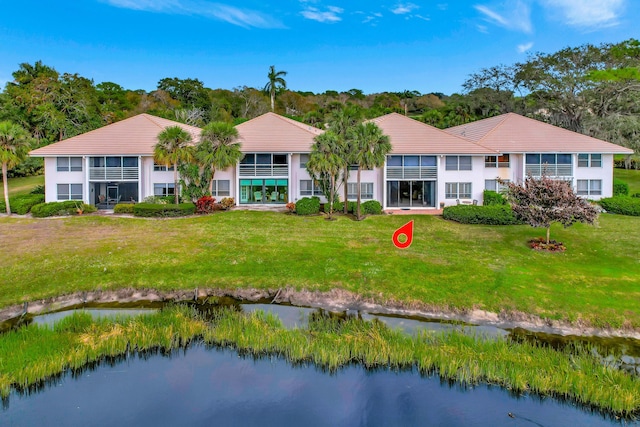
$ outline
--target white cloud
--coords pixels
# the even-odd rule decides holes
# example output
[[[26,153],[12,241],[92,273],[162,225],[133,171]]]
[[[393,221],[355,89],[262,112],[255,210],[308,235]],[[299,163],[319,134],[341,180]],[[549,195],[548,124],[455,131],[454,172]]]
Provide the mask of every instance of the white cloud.
[[[486,21],[505,28],[526,33],[532,33],[532,26],[530,16],[530,9],[528,4],[520,0],[515,0],[507,3],[500,8],[500,13],[484,5],[475,5],[474,8],[478,11],[483,14]]]
[[[394,7],[391,11],[395,14],[405,14],[410,13],[414,10],[418,9],[420,7],[412,3],[408,3],[406,4],[399,4]]]
[[[589,28],[594,28],[609,27],[618,25],[618,19],[624,8],[626,0],[541,0],[542,5],[546,8],[554,15],[561,14],[564,18],[567,24],[578,27]]]
[[[517,47],[517,51],[520,53],[524,53],[531,49],[534,45],[534,43],[532,42],[528,42],[530,43],[520,44]]]
[[[323,23],[327,22],[332,23],[341,21],[342,19],[339,15],[343,13],[344,10],[342,8],[333,6],[329,6],[326,11],[321,11],[314,7],[307,7],[307,9],[301,12],[302,16],[308,19],[317,21]]]
[[[226,22],[235,25],[247,28],[282,28],[284,24],[270,16],[254,10],[247,9],[243,9],[228,5],[219,3],[212,3],[202,0],[101,0],[105,3],[117,7],[135,10],[169,14],[190,15],[197,15]]]
[[[484,25],[478,25],[476,26],[479,32],[483,33],[488,34],[488,27]]]

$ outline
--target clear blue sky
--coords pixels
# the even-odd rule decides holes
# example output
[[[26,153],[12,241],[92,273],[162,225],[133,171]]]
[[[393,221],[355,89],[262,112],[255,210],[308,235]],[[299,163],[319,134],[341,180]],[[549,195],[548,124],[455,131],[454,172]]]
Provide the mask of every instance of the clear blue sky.
[[[77,73],[96,82],[112,81],[128,89],[155,90],[158,81],[164,77],[199,78],[207,87],[231,89],[242,85],[264,87],[269,65],[288,72],[286,79],[290,89],[319,92],[357,88],[367,93],[409,90],[450,93],[459,92],[466,77],[482,68],[524,60],[532,52],[554,52],[564,47],[589,43],[618,42],[632,37],[639,38],[640,0],[432,0],[428,1],[246,0],[216,2],[203,0],[21,0],[3,3],[0,18],[0,85],[4,86],[20,63],[39,60],[61,72]]]

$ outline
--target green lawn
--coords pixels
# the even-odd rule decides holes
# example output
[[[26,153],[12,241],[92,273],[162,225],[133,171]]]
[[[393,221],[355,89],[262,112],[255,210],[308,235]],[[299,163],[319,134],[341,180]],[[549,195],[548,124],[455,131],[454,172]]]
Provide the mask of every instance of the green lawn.
[[[211,216],[166,220],[155,220],[90,216],[40,220],[21,218],[0,218],[0,281],[3,285],[0,306],[82,290],[113,289],[128,287],[161,289],[228,288],[244,287],[276,289],[287,286],[325,291],[339,287],[383,302],[390,299],[411,303],[416,302],[442,308],[525,312],[548,318],[587,322],[595,325],[628,326],[640,329],[640,218],[603,214],[597,228],[579,224],[568,229],[557,226],[552,227],[552,237],[565,243],[569,250],[560,254],[537,253],[527,247],[527,240],[545,233],[527,226],[475,226],[452,223],[435,216],[377,216],[358,222],[342,217],[329,222],[320,217],[301,217],[269,212],[232,211]],[[399,250],[392,246],[392,232],[411,219],[415,220],[414,242],[409,249]]]
[[[44,185],[44,175],[37,175],[39,176],[34,176],[19,178],[11,178],[8,180],[9,190],[9,195],[12,196],[23,194],[28,194],[32,189],[38,185]]]
[[[629,185],[630,194],[640,193],[640,170],[628,170],[615,168],[614,171],[614,178],[621,180],[625,182]]]

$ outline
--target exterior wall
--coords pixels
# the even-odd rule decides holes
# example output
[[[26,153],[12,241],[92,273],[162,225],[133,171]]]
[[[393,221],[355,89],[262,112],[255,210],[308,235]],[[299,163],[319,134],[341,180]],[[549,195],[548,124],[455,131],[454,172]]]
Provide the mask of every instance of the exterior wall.
[[[438,158],[437,198],[436,205],[437,206],[444,201],[445,206],[455,205],[457,202],[455,198],[450,199],[446,198],[446,188],[445,184],[448,182],[471,182],[472,190],[471,199],[465,199],[465,203],[469,200],[477,200],[477,203],[481,203],[483,195],[485,175],[484,156],[472,156],[472,170],[468,171],[458,171],[460,170],[450,171],[446,170],[446,156],[441,154]],[[486,178],[490,180],[495,178]]]
[[[57,172],[57,158],[55,157],[44,157],[45,175],[45,202],[53,202],[57,201],[57,184],[82,184],[83,186],[84,201],[87,202],[87,190],[88,192],[85,176],[86,178],[87,170],[86,163],[83,157],[83,170],[76,172]]]
[[[290,156],[291,161],[290,170],[289,195],[288,201],[294,203],[303,197],[308,197],[300,195],[300,180],[312,180],[312,179],[305,167],[300,166],[300,153],[295,153]],[[324,196],[319,196],[322,204],[328,202]]]
[[[574,170],[573,188],[577,193],[577,180],[602,180],[602,195],[595,195],[583,196],[590,199],[597,200],[608,197],[612,197],[613,193],[613,154],[602,154],[602,167],[578,167],[578,154],[573,154],[573,172]]]

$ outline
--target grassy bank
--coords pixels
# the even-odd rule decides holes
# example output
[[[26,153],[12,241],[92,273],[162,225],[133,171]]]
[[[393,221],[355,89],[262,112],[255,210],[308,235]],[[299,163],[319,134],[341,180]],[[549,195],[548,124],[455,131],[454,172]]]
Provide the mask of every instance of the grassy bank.
[[[8,180],[9,192],[9,196],[14,196],[22,194],[27,194],[34,188],[39,185],[44,185],[44,175],[37,175],[39,176],[34,176],[19,178],[11,178]]]
[[[168,220],[154,220],[89,216],[42,220],[0,217],[0,283],[4,284],[0,297],[0,307],[85,290],[129,288],[155,288],[160,290],[206,288],[279,288],[287,286],[324,291],[339,288],[373,298],[382,303],[390,299],[410,303],[416,302],[444,308],[526,312],[547,318],[586,322],[599,326],[640,328],[640,266],[637,249],[640,245],[640,218],[603,215],[597,228],[579,224],[568,229],[552,226],[552,237],[565,243],[569,250],[561,254],[539,253],[528,248],[527,241],[543,232],[527,226],[486,226],[464,225],[429,216],[379,216],[356,222],[344,217],[329,222],[321,217],[301,217],[265,212],[233,211],[210,216]],[[392,232],[411,219],[415,220],[414,242],[410,248],[401,251],[392,246]]]
[[[52,328],[34,325],[0,336],[0,392],[6,397],[12,385],[25,387],[68,369],[77,369],[106,355],[113,356],[131,351],[161,347],[166,349],[178,347],[197,337],[212,345],[230,346],[259,355],[273,354],[280,355],[293,362],[312,362],[332,370],[354,362],[370,367],[417,368],[424,374],[435,372],[445,379],[453,379],[469,384],[484,382],[501,385],[513,391],[529,391],[545,395],[562,396],[620,414],[628,414],[640,409],[640,380],[617,370],[600,365],[587,351],[565,352],[497,339],[487,340],[458,333],[429,334],[413,337],[391,330],[379,322],[365,322],[353,319],[345,321],[319,317],[312,318],[305,329],[286,330],[277,318],[260,312],[245,314],[227,310],[219,312],[210,325],[200,320],[191,309],[178,307],[154,314],[114,321],[106,319],[94,321],[86,314],[76,314],[59,322]]]
[[[614,178],[626,182],[629,186],[630,194],[640,193],[640,170],[631,170],[619,169],[615,168],[614,171]]]

